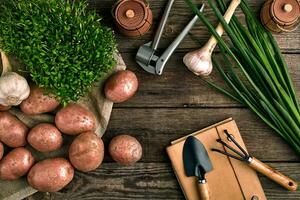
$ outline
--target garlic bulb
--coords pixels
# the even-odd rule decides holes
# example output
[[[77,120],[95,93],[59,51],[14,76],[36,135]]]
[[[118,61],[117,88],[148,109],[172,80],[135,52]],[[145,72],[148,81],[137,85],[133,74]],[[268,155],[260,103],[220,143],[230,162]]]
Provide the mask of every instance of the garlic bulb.
[[[211,58],[211,54],[209,51],[202,49],[201,49],[189,53],[184,56],[183,61],[184,63],[190,71],[192,71],[194,74],[203,76],[207,76],[211,73],[213,68]]]
[[[217,41],[214,36],[211,36],[211,37],[208,41],[201,49],[188,53],[185,55],[183,60],[184,64],[188,67],[188,69],[197,75],[207,76],[211,73],[213,68],[212,64],[212,60],[211,57],[215,47],[217,45]],[[224,19],[228,24],[232,17],[241,0],[232,0],[227,10],[224,15]],[[216,29],[216,31],[221,37],[224,32],[224,29],[221,23],[219,23]]]
[[[29,96],[30,90],[30,88],[25,78],[21,76],[14,72],[7,72],[1,77],[0,78],[0,104],[4,106],[14,106],[18,105]]]

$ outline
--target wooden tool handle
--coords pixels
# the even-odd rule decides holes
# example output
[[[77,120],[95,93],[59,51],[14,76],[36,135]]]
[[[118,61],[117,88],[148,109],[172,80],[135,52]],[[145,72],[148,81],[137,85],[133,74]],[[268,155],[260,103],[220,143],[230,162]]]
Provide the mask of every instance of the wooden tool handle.
[[[200,200],[209,200],[210,198],[208,185],[205,181],[205,183],[200,183],[199,182],[198,187],[200,198]]]
[[[249,165],[254,169],[259,172],[263,174],[275,182],[287,189],[293,191],[297,190],[297,183],[293,180],[285,176],[279,172],[267,165],[263,163],[257,159],[253,157],[252,156],[252,160],[251,160]]]
[[[232,0],[227,10],[224,15],[224,20],[228,23],[229,23],[236,9],[239,5],[241,1],[242,0]],[[207,43],[206,42],[206,47],[209,48],[210,53],[212,53],[217,43],[216,37],[212,36],[211,37]],[[224,31],[224,29],[221,23],[219,23],[216,29],[216,32],[221,36],[223,35]]]

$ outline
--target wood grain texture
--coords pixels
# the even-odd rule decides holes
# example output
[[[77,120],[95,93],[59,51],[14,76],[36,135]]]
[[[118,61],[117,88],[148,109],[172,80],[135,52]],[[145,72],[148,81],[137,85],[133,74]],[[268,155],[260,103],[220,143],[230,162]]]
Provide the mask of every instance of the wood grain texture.
[[[300,161],[300,159],[283,141],[278,135],[254,116],[248,109],[230,108],[211,108],[205,109],[187,108],[162,108],[152,109],[133,108],[129,109],[123,108],[114,108],[108,129],[108,132],[103,136],[106,146],[111,138],[116,135],[125,133],[135,136],[142,144],[144,152],[142,161],[147,162],[164,162],[168,161],[165,149],[170,142],[174,140],[201,129],[220,121],[232,117],[236,121],[248,150],[255,157],[263,161]]]
[[[38,193],[27,200],[42,200],[46,199],[65,200],[94,200],[98,199],[105,200],[128,200],[137,199],[142,200],[149,199],[170,199],[174,200],[179,199],[184,199],[181,191],[171,167],[169,163],[138,163],[133,166],[120,166],[113,163],[106,163],[93,172],[85,174],[76,172],[75,179],[69,186],[59,193],[47,194]],[[289,192],[283,189],[275,183],[264,177],[260,176],[267,198],[272,200],[279,199],[287,199],[294,200],[300,198],[300,191],[293,192]],[[299,163],[280,164],[278,163],[268,163],[273,167],[286,174],[292,174],[291,177],[296,180],[300,181]]]
[[[200,195],[200,199],[203,200],[210,200],[209,188],[207,183],[203,183],[205,184],[198,184],[198,190]]]
[[[161,43],[159,47],[162,48],[166,48],[182,30],[188,22],[193,16],[193,15],[188,8],[184,0],[176,0],[172,8],[163,36]],[[165,6],[166,1],[160,0],[148,0],[149,3],[153,12],[154,20],[151,30],[145,35],[143,37],[133,38],[129,38],[125,36],[118,34],[119,48],[121,52],[129,52],[136,51],[140,45],[148,42],[152,40]],[[300,35],[298,31],[295,31],[290,33],[284,33],[284,35],[275,35],[275,39],[276,38],[281,49],[286,52],[300,52]],[[104,17],[104,22],[111,26],[112,26],[113,19],[110,12],[113,5],[115,1],[111,0],[89,0],[90,9],[96,9],[99,14]],[[207,41],[210,36],[207,30],[201,22],[198,22],[192,30],[191,32],[196,35],[203,44]],[[187,51],[184,49],[193,49],[199,47],[190,37],[186,37],[180,46],[179,45],[178,51]],[[207,6],[204,12],[211,22],[217,25],[217,21],[211,9]],[[258,11],[264,1],[262,0],[249,0],[251,7],[256,11]],[[241,16],[241,11],[238,9],[236,13],[237,16]],[[200,5],[204,1],[197,0],[196,3]],[[114,25],[114,30],[119,33],[118,29]]]
[[[99,14],[103,16],[103,22],[114,28],[117,35],[118,46],[128,68],[136,73],[140,82],[139,90],[135,97],[122,104],[115,104],[108,130],[104,136],[106,147],[112,137],[124,133],[134,136],[141,142],[144,152],[141,162],[131,166],[121,166],[113,162],[106,153],[105,162],[100,168],[93,172],[85,174],[76,172],[75,180],[65,189],[58,193],[38,193],[27,200],[65,200],[69,199],[92,200],[101,199],[118,200],[141,199],[139,200],[166,199],[179,200],[184,198],[174,175],[164,148],[173,140],[227,118],[232,117],[236,120],[248,150],[254,156],[270,165],[300,183],[300,158],[268,127],[264,124],[246,108],[208,87],[190,72],[186,68],[182,63],[182,59],[185,53],[200,47],[188,35],[171,58],[162,76],[153,76],[142,70],[135,62],[135,55],[139,46],[152,40],[167,0],[149,0],[154,18],[154,23],[149,33],[142,37],[130,38],[120,35],[113,22],[110,11],[115,0],[88,0],[90,9],[96,9]],[[300,97],[300,29],[293,32],[275,36],[287,62],[297,91]],[[167,47],[193,16],[183,0],[176,0],[172,9],[160,46],[160,50]],[[273,200],[287,199],[291,200],[300,199],[300,191],[292,192],[287,191],[267,178],[260,175],[260,179],[265,190],[267,198]],[[192,31],[199,39],[203,45],[210,36],[206,28],[199,21]],[[260,0],[248,0],[256,13],[264,1]],[[217,22],[211,10],[206,8],[205,15],[217,26]],[[225,85],[214,73],[212,77],[218,85]],[[241,16],[239,8],[236,15]],[[199,4],[203,1],[197,0]]]
[[[252,168],[266,176],[283,187],[291,191],[296,191],[298,186],[298,184],[293,180],[286,176],[257,159],[253,157],[250,159],[252,159],[249,164]]]
[[[123,53],[122,55],[128,68],[136,73],[140,83],[138,92],[133,98],[126,102],[121,104],[115,104],[115,107],[238,107],[242,106],[238,102],[234,101],[211,88],[205,83],[204,83],[184,66],[182,59],[185,53],[177,53],[171,57],[165,68],[164,73],[160,76],[156,76],[143,71],[143,69],[136,64],[134,59],[134,55],[129,53]],[[285,54],[284,56],[289,67],[292,79],[299,96],[300,96],[300,66],[299,68],[300,58],[299,54]],[[225,86],[224,82],[214,70],[210,78],[217,84],[221,86]]]

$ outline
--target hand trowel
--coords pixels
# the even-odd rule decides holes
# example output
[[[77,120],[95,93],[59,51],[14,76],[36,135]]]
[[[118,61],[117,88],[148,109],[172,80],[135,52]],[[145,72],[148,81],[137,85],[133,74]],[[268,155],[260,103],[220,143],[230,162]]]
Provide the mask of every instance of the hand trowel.
[[[186,176],[190,177],[195,176],[193,177],[197,177],[197,181],[200,198],[202,200],[208,200],[210,199],[209,190],[207,182],[205,178],[205,174],[213,169],[210,159],[206,150],[203,144],[196,138],[192,136],[189,136],[186,140],[184,145],[183,152],[183,159],[185,172]]]

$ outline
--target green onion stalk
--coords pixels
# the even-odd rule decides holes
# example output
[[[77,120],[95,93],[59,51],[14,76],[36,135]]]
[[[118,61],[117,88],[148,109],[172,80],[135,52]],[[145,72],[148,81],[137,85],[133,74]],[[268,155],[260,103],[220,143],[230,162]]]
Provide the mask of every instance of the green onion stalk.
[[[220,22],[230,39],[230,42],[226,42],[221,38],[207,18],[200,12],[195,4],[190,0],[185,0],[192,11],[198,15],[200,19],[210,32],[216,39],[222,55],[222,59],[225,65],[221,67],[220,60],[213,56],[212,61],[214,66],[228,87],[224,88],[202,77],[200,78],[214,88],[226,95],[246,106],[251,110],[264,122],[283,138],[295,151],[300,156],[300,108],[297,95],[293,86],[291,78],[289,74],[287,65],[274,38],[270,32],[265,29],[252,11],[247,0],[241,0],[240,8],[245,16],[246,24],[244,26],[238,18],[234,16],[228,25],[224,19],[223,15],[227,9],[227,4],[222,0],[208,0],[209,5]]]

